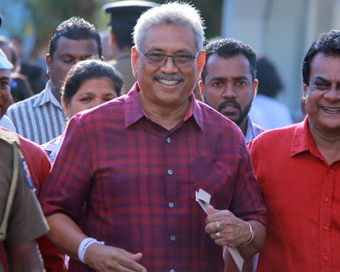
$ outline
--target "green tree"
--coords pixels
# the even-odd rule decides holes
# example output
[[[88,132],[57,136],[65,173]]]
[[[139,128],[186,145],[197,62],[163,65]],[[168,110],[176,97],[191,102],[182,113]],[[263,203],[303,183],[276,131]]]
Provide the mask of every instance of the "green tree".
[[[77,16],[81,17],[95,25],[99,29],[105,28],[109,20],[109,16],[102,11],[102,6],[108,2],[115,2],[117,1],[99,0],[30,0],[26,0],[26,6],[32,12],[33,24],[36,31],[37,37],[36,45],[32,54],[32,57],[46,54],[49,40],[51,37],[54,29],[63,21],[68,19],[73,16]],[[221,27],[221,13],[223,0],[195,0],[192,4],[201,11],[201,14],[205,21],[206,28],[205,32],[207,39],[220,35]],[[153,1],[161,4],[167,2],[163,0],[153,0]]]

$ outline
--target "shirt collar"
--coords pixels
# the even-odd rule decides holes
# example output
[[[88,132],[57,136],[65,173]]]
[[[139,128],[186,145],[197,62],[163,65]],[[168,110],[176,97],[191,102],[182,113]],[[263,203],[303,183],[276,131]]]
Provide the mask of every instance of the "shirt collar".
[[[52,91],[52,84],[50,80],[49,80],[46,85],[45,89],[39,94],[38,93],[38,98],[33,104],[34,107],[39,107],[49,102],[50,102],[54,105],[59,108],[63,111],[63,109],[60,103],[53,94]]]
[[[126,105],[125,110],[125,129],[131,125],[136,122],[144,116],[149,118],[143,110],[140,103],[138,95],[139,86],[137,81],[132,88],[126,96],[125,101]],[[202,111],[201,106],[195,98],[194,94],[192,92],[190,95],[191,103],[190,107],[183,120],[184,122],[188,120],[192,115],[198,126],[203,130],[203,122]]]
[[[246,143],[250,142],[252,139],[256,137],[254,129],[250,118],[248,114],[247,119],[247,124],[246,133],[245,137]]]
[[[298,154],[309,150],[313,155],[319,157],[320,153],[317,148],[315,144],[308,125],[308,116],[306,116],[303,122],[299,123],[296,127],[291,146],[290,155],[294,156]]]

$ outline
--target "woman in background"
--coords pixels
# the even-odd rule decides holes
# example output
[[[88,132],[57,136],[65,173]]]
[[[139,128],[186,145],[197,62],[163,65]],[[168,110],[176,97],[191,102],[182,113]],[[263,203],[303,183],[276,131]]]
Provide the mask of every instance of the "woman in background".
[[[61,101],[68,120],[77,113],[81,111],[95,107],[103,103],[120,96],[122,91],[122,77],[120,73],[110,65],[105,62],[98,59],[90,59],[76,63],[70,70],[66,76],[62,89]],[[53,163],[58,152],[59,151],[63,136],[63,134],[56,138],[42,145],[42,147],[48,155],[51,163]]]

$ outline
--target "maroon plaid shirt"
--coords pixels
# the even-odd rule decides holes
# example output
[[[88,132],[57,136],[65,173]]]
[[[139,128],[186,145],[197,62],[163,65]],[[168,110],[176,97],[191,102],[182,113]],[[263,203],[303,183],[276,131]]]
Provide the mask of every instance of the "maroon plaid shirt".
[[[247,147],[241,131],[229,120],[211,108],[198,101],[191,95],[191,107],[183,121],[169,131],[147,118],[140,105],[136,86],[126,95],[104,104],[92,110],[77,114],[69,123],[65,138],[48,179],[41,193],[41,202],[44,212],[48,215],[58,212],[68,214],[74,221],[79,222],[82,206],[87,203],[86,215],[81,220],[80,226],[85,234],[109,245],[121,248],[133,253],[142,252],[143,257],[140,263],[147,268],[149,272],[170,271],[223,271],[222,247],[216,245],[204,229],[206,215],[195,199],[195,191],[201,188],[212,194],[211,203],[216,209],[229,209],[237,216],[243,219],[254,219],[266,224],[266,211],[257,182],[254,176]],[[70,271],[93,271],[83,264],[70,260]]]

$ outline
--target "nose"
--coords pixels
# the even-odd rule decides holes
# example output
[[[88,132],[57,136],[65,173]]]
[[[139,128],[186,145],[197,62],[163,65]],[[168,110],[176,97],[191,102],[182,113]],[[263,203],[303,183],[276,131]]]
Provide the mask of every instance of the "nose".
[[[235,99],[237,96],[237,94],[233,88],[232,84],[228,83],[226,83],[222,96],[224,97],[222,98]]]
[[[324,97],[330,101],[338,101],[340,98],[340,87],[338,86],[334,86],[332,85],[330,90],[325,93]]]
[[[175,61],[173,56],[167,56],[165,60],[165,62],[163,66],[161,68],[162,71],[168,74],[171,74],[177,72],[178,70],[177,66],[175,65]]]

